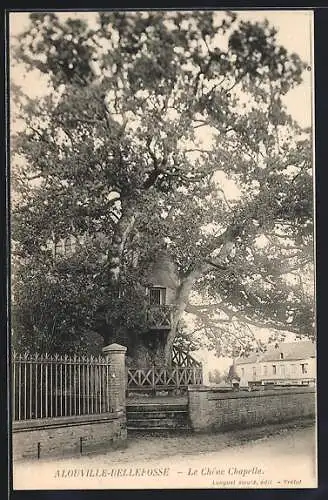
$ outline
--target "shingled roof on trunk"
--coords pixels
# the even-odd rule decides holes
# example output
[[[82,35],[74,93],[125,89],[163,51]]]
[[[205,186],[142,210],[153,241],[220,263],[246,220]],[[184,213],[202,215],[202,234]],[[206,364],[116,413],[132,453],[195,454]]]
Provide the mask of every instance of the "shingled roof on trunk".
[[[149,274],[149,279],[153,285],[165,288],[170,288],[174,290],[179,286],[179,280],[177,270],[175,265],[169,255],[166,251],[161,251],[158,255],[155,262],[152,265]]]

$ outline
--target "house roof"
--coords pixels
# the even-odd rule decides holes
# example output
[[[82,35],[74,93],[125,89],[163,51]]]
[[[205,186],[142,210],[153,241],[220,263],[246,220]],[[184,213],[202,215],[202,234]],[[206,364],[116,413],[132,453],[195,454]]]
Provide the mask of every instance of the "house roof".
[[[242,357],[236,360],[236,365],[243,364],[250,364],[259,361],[261,355],[252,353],[248,356]]]
[[[305,359],[311,357],[315,357],[315,343],[311,341],[298,341],[300,342],[281,343],[274,347],[269,348],[266,352],[262,353],[252,354],[247,357],[242,357],[236,360],[236,364],[249,364],[261,361],[263,362],[268,361],[294,360],[298,360]],[[281,358],[281,353],[283,355]]]

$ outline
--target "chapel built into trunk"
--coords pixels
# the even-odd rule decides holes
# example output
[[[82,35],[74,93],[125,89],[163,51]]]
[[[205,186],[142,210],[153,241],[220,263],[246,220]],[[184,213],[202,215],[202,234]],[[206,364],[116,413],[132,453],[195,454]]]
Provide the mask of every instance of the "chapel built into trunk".
[[[162,252],[158,256],[156,260],[149,270],[148,278],[150,285],[148,291],[147,324],[148,328],[143,337],[143,343],[158,362],[163,358],[165,345],[168,333],[171,327],[172,315],[179,285],[179,279],[176,267],[166,252]]]
[[[164,353],[168,335],[171,329],[173,315],[177,295],[179,288],[179,279],[176,267],[166,251],[162,251],[157,254],[156,259],[149,263],[149,267],[145,276],[147,285],[145,289],[141,292],[144,297],[145,301],[142,307],[144,310],[144,321],[142,326],[128,329],[113,328],[110,332],[110,338],[107,338],[106,342],[114,342],[119,343],[127,347],[127,360],[131,365],[143,368],[152,365],[164,365]]]

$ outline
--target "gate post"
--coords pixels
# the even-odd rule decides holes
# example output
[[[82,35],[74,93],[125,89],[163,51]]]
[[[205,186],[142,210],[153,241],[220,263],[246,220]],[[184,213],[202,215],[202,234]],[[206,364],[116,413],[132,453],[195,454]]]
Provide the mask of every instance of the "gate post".
[[[125,360],[125,356],[127,348],[118,344],[111,344],[101,349],[108,360],[109,364],[109,395],[108,393],[111,412],[115,412],[121,410],[125,411],[126,401],[126,383]]]

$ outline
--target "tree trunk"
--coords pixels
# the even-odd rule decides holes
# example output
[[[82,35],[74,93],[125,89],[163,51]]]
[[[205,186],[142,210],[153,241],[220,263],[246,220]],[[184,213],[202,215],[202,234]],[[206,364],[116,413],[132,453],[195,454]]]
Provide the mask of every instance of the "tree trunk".
[[[175,303],[175,307],[172,318],[171,323],[171,328],[168,334],[164,350],[164,357],[166,366],[170,367],[172,360],[172,350],[175,339],[177,335],[179,323],[188,303],[190,294],[195,280],[199,278],[202,274],[208,270],[210,266],[208,264],[204,264],[204,265],[191,272],[182,282],[179,288],[177,296]]]
[[[127,239],[133,228],[136,219],[136,215],[134,211],[130,206],[126,209],[122,208],[122,213],[121,217],[116,226],[112,239],[111,248],[109,253],[108,260],[109,277],[112,283],[118,284],[122,261],[123,253]]]
[[[165,366],[171,366],[172,358],[172,350],[175,339],[177,335],[179,323],[189,301],[189,298],[194,282],[210,269],[212,266],[221,268],[222,266],[226,267],[226,259],[230,254],[235,234],[234,233],[234,228],[228,228],[220,237],[218,242],[221,244],[219,255],[215,257],[215,263],[206,259],[206,262],[190,272],[180,285],[175,304],[175,308],[172,319],[171,328],[168,334],[164,350]]]

